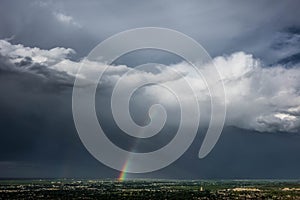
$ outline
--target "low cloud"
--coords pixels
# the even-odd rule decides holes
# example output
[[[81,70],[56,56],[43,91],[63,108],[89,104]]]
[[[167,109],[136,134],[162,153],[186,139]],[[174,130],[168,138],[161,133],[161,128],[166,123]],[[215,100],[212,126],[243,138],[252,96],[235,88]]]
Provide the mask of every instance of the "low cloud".
[[[58,83],[66,85],[72,85],[73,83],[74,77],[67,74],[66,72],[56,70],[51,66],[69,59],[67,58],[76,52],[69,48],[64,48],[58,47],[48,50],[44,50],[39,48],[33,47],[35,48],[25,47],[21,44],[13,45],[7,41],[3,40],[0,40],[0,70],[5,71],[23,73],[28,73],[48,80],[54,83]]]
[[[3,40],[0,40],[0,53],[2,56],[9,57],[14,63],[19,62],[26,57],[30,57],[34,63],[43,64],[50,66],[51,66],[68,58],[70,55],[75,53],[74,49],[59,47],[53,48],[49,50],[46,50],[35,47],[33,48],[29,47],[25,47],[21,44],[13,45],[7,41]]]
[[[251,55],[243,52],[237,52],[227,56],[220,56],[213,59],[215,65],[219,71],[225,87],[227,111],[226,126],[234,126],[245,129],[254,130],[262,132],[299,132],[300,128],[300,68],[294,65],[287,68],[283,65],[279,64],[271,67],[265,66],[260,60],[255,58]],[[22,45],[14,45],[1,39],[0,44],[0,53],[4,57],[11,63],[10,67],[39,75],[47,69],[47,73],[42,73],[46,78],[52,76],[52,81],[61,76],[74,78],[76,75],[82,78],[86,78],[84,74],[76,74],[81,63],[69,59],[69,56],[76,52],[71,49],[58,47],[48,50],[26,47]],[[193,75],[190,64],[183,62],[166,67],[158,66],[153,66],[153,70],[147,71],[139,70],[124,79],[123,83],[129,85],[138,84],[140,79],[148,79],[154,81],[167,83],[177,90],[175,91],[184,95],[186,90],[182,86],[183,77],[191,84],[192,88],[196,90],[201,110],[201,118],[208,121],[210,116],[205,113],[209,113],[210,99],[204,80],[198,78]],[[150,97],[153,102],[157,101],[167,106],[172,109],[178,109],[178,105],[170,93],[164,89],[155,85],[150,85],[144,87],[136,101],[144,101]],[[127,72],[133,68],[123,65],[110,66],[101,80],[105,87],[112,88],[119,79]],[[91,75],[97,71],[105,70],[106,65],[99,63],[84,61],[84,67],[88,68]],[[182,75],[177,76],[169,69],[174,69]],[[192,97],[185,95],[184,101],[189,101]],[[71,84],[74,79],[67,79]],[[136,102],[137,105],[141,105],[141,102]]]

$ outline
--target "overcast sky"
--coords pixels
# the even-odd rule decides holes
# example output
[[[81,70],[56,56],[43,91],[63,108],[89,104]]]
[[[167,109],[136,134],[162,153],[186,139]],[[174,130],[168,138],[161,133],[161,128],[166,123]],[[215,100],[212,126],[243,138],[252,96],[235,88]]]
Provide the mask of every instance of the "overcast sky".
[[[219,141],[211,153],[204,160],[197,157],[209,119],[208,115],[204,114],[198,134],[193,144],[181,158],[168,167],[152,173],[136,175],[132,174],[128,177],[172,178],[242,178],[299,178],[300,156],[300,16],[298,1],[220,1],[142,1],[31,1],[1,0],[0,6],[0,177],[72,177],[113,178],[118,177],[119,172],[106,167],[91,156],[82,144],[76,131],[72,116],[72,89],[75,76],[81,61],[96,45],[113,34],[129,29],[150,26],[170,28],[188,35],[201,44],[211,56],[222,77],[226,92],[227,115],[224,130]],[[192,83],[192,87],[203,92],[198,94],[199,103],[205,113],[209,112],[209,98],[203,80],[196,79],[186,70],[189,65],[176,55],[160,51],[145,50],[126,54],[114,62],[114,66],[104,74],[96,96],[99,122],[107,132],[107,136],[116,144],[125,149],[143,152],[159,148],[172,139],[178,127],[178,106],[169,94],[159,87],[149,86],[136,93],[130,105],[133,119],[139,124],[147,122],[147,109],[155,102],[161,102],[170,114],[165,127],[158,135],[150,139],[137,140],[128,136],[121,131],[114,122],[110,108],[110,100],[112,89],[119,78],[133,67],[146,63],[161,63],[187,74],[186,78]],[[186,91],[182,86],[180,78],[173,77],[169,70],[153,65],[153,71],[147,72],[141,71],[124,80],[124,85],[136,84],[139,78],[168,81],[184,96]],[[105,66],[86,63],[92,74],[96,68],[102,70]],[[186,95],[187,103],[192,98]]]

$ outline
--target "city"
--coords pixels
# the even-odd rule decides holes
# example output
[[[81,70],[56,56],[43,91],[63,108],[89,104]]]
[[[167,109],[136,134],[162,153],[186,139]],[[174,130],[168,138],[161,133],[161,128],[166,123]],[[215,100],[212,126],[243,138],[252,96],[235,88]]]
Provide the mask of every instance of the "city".
[[[300,181],[274,180],[225,180],[221,181],[207,180],[155,180],[145,179],[127,180],[123,181],[106,179],[107,180],[67,179],[38,179],[34,180],[0,180],[0,199],[300,199]]]

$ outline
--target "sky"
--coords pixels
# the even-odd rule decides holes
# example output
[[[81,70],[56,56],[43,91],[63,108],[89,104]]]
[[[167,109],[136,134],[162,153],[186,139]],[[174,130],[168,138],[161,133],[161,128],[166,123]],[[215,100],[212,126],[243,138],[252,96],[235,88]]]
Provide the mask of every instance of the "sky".
[[[254,1],[249,2],[233,1],[130,1],[34,1],[1,0],[0,6],[0,178],[80,177],[87,178],[117,178],[120,172],[104,165],[93,157],[85,148],[77,133],[72,114],[72,91],[76,74],[81,62],[95,46],[110,36],[129,29],[143,27],[160,27],[173,29],[188,35],[202,45],[210,55],[220,73],[225,88],[227,112],[224,129],[216,146],[206,158],[199,159],[198,154],[209,119],[209,95],[203,80],[195,78],[191,72],[187,70],[189,64],[174,54],[156,50],[142,50],[129,53],[118,58],[104,75],[96,95],[96,107],[98,119],[110,140],[124,149],[139,152],[145,152],[160,148],[174,138],[180,118],[176,99],[163,88],[152,85],[142,88],[134,94],[130,102],[130,110],[132,118],[137,124],[146,125],[148,121],[147,112],[150,106],[157,102],[163,104],[169,114],[165,126],[160,133],[151,138],[143,139],[135,139],[123,133],[114,120],[110,107],[110,102],[113,88],[122,75],[138,65],[150,63],[160,63],[185,74],[192,87],[201,92],[196,94],[203,113],[197,136],[188,150],[177,160],[165,168],[154,172],[142,174],[128,174],[127,177],[136,178],[223,179],[262,179],[266,178],[299,179],[300,157],[300,18],[298,1]],[[190,103],[191,98],[182,85],[181,79],[172,74],[169,68],[162,68],[158,65],[152,64],[150,71],[141,71],[124,79],[124,86],[135,84],[141,79],[169,82],[185,99],[186,103]],[[87,69],[92,73],[98,70],[104,70],[104,65],[90,63],[86,63]]]

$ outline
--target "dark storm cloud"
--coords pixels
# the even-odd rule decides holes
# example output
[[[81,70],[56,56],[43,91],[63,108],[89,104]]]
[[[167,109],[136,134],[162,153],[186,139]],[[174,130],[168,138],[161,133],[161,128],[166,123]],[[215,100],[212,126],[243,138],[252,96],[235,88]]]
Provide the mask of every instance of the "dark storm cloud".
[[[237,52],[229,56],[221,56],[214,58],[214,62],[218,70],[222,77],[226,91],[228,112],[225,124],[252,130],[272,132],[277,131],[298,132],[300,125],[300,121],[299,116],[292,114],[291,110],[299,111],[300,107],[299,102],[299,85],[300,69],[297,64],[287,69],[285,65],[276,65],[272,67],[266,67],[260,60],[256,59],[250,54],[246,54],[243,52]],[[26,47],[20,44],[14,45],[4,40],[0,40],[0,52],[8,58],[14,65],[11,66],[11,70],[16,70],[20,72],[32,73],[45,78],[60,85],[71,86],[78,69],[81,64],[86,70],[86,74],[76,74],[84,80],[89,76],[105,70],[106,66],[101,63],[87,61],[77,62],[69,59],[70,55],[74,53],[74,50],[70,49],[56,47],[49,50]],[[192,97],[188,94],[182,84],[182,76],[173,73],[170,67],[180,72],[198,92],[197,93],[199,100],[200,108],[205,109],[205,112],[209,113],[209,91],[206,88],[205,84],[201,78],[195,78],[189,71],[190,66],[184,62],[179,63],[170,65],[166,68],[155,64],[147,67],[154,70],[148,71],[139,70],[123,79],[123,85],[136,85],[143,79],[150,80],[159,83],[168,82],[169,86],[174,88],[178,94],[185,95],[186,101],[191,101]],[[146,115],[147,108],[146,104],[151,105],[156,102],[164,103],[172,110],[176,110],[177,107],[170,98],[172,95],[158,87],[152,86],[146,86],[133,103],[141,106],[133,110],[140,112],[144,106]],[[118,80],[131,69],[125,65],[115,65],[109,67],[102,76],[101,81],[102,89],[111,91]],[[209,119],[209,114],[202,118],[208,123]],[[106,93],[101,96],[108,98],[112,95]],[[118,59],[116,63],[121,61],[123,59]],[[137,119],[144,119],[139,116]],[[149,51],[147,55],[152,55]],[[136,60],[137,63],[142,61]],[[243,93],[242,97],[239,93]]]
[[[2,95],[0,102],[1,135],[0,150],[0,160],[1,177],[117,177],[119,173],[104,166],[95,160],[85,149],[78,138],[73,122],[71,106],[72,84],[73,79],[65,65],[76,66],[75,62],[65,62],[67,54],[64,56],[50,57],[49,52],[37,48],[33,57],[24,56],[34,50],[18,45],[19,50],[26,49],[25,53],[15,55],[13,50],[6,57],[0,56],[0,91]],[[184,178],[278,178],[295,177],[300,163],[297,158],[299,135],[288,133],[276,133],[279,129],[287,127],[284,123],[290,124],[288,120],[282,121],[265,116],[263,130],[274,130],[273,134],[261,134],[254,131],[248,131],[241,129],[226,127],[220,141],[209,157],[201,160],[197,157],[199,148],[203,139],[203,129],[201,129],[193,145],[186,154],[172,165],[159,171],[143,175],[136,176],[131,174],[132,177]],[[111,140],[122,148],[138,152],[143,152],[159,148],[173,138],[171,132],[175,133],[176,127],[171,124],[163,129],[156,137],[151,140],[134,139],[125,135],[116,125],[113,121],[110,109],[111,84],[108,79],[108,83],[99,88],[99,92],[96,97],[99,121]],[[233,71],[224,71],[223,75],[230,74],[227,78],[233,85],[246,86],[242,82],[234,83],[240,78],[231,77],[230,72],[240,77],[239,71],[243,74],[247,71],[255,70],[255,65],[241,65],[241,63],[257,63],[251,56],[239,53],[228,57],[220,57],[215,60],[223,66],[231,66]],[[138,110],[138,115],[132,117],[145,122],[147,114],[146,104],[152,106],[153,102],[142,98],[143,106],[139,105],[137,100],[133,105],[133,113]],[[243,100],[233,103],[239,112],[232,112],[238,114],[247,113],[250,117],[249,108],[249,102]],[[281,68],[276,82],[284,81],[286,77],[283,72],[295,75],[299,72],[295,69],[287,69]],[[277,111],[290,116],[299,116],[299,107]],[[124,66],[120,66],[107,73],[113,76],[120,75],[128,69]],[[277,68],[266,68],[266,75],[260,74],[267,78],[270,70],[273,78]],[[237,117],[238,121],[231,121],[239,126],[243,117]],[[54,63],[51,67],[43,65],[37,62]],[[258,74],[253,72],[248,73],[247,78],[252,78],[256,82],[255,76],[251,77],[249,74]],[[41,56],[52,59],[44,61]],[[239,70],[242,66],[247,68],[241,71]],[[56,61],[61,59],[61,66]],[[248,107],[241,105],[244,101]],[[288,100],[296,100],[294,96]],[[58,50],[65,52],[66,48]],[[168,134],[168,137],[163,137],[163,134]],[[262,108],[255,106],[262,112]],[[15,48],[9,45],[9,49]],[[66,68],[67,71],[59,71]],[[256,95],[253,91],[250,95]],[[52,66],[59,66],[57,69]],[[6,52],[4,48],[0,50]],[[268,83],[263,85],[268,87]]]
[[[52,79],[57,72],[49,76],[41,68],[44,66],[38,66],[39,71],[35,73],[29,73],[32,71],[6,70],[21,66],[16,66],[1,56],[0,70],[0,90],[1,94],[0,103],[0,118],[1,122],[0,127],[1,132],[0,149],[0,177],[96,177],[117,177],[119,173],[98,163],[85,149],[78,137],[74,126],[71,108],[71,103],[72,87],[65,87],[65,83],[56,77]],[[132,139],[120,134],[121,132],[112,121],[109,115],[105,115],[105,119],[101,118],[104,129],[110,132],[109,138],[114,142],[124,148],[129,150],[137,142]],[[99,101],[99,113],[108,113],[109,101],[107,89],[103,89],[96,99]],[[136,145],[136,150],[145,151],[145,149],[153,148],[152,144],[161,144],[161,139],[165,139],[160,136],[155,142],[148,143],[143,141]],[[31,65],[31,62],[27,62],[24,66]],[[47,77],[39,76],[41,73]]]
[[[0,175],[2,178],[7,177],[62,177],[66,176],[81,177],[98,174],[100,177],[105,174],[109,176],[116,176],[116,172],[97,163],[87,152],[78,138],[73,121],[71,109],[71,100],[72,88],[58,77],[54,77],[58,72],[52,74],[52,71],[44,71],[40,65],[37,73],[23,72],[19,70],[6,70],[16,66],[2,57],[0,57],[0,90],[1,94],[0,103],[0,170]],[[94,169],[92,173],[86,171],[81,169],[89,166],[92,165]],[[41,73],[47,77],[39,76]]]
[[[1,136],[0,145],[0,177],[7,177],[103,177],[117,177],[119,173],[104,166],[90,156],[81,143],[74,127],[71,109],[71,92],[66,88],[63,93],[56,90],[49,90],[49,83],[45,83],[42,78],[27,74],[14,73],[6,74],[0,73],[0,90],[2,95],[0,99]],[[143,175],[129,175],[129,177],[175,178],[190,178],[194,179],[201,178],[298,178],[298,170],[300,166],[299,157],[299,135],[275,134],[265,134],[233,128],[226,128],[214,150],[207,158],[200,160],[197,156],[203,137],[202,130],[192,146],[185,155],[172,165],[160,171]],[[126,142],[119,140],[118,144],[122,143],[123,147],[126,148]],[[109,129],[118,132],[115,128],[105,126]],[[122,136],[114,136],[113,141]],[[142,141],[139,145],[145,145]]]
[[[218,1],[153,1],[149,2],[133,1],[89,1],[88,3],[80,1],[10,1],[2,0],[0,4],[0,39],[7,38],[9,41],[2,41],[5,56],[0,56],[0,177],[117,177],[118,173],[95,160],[86,150],[77,136],[72,116],[72,86],[79,59],[85,56],[99,42],[113,34],[132,28],[147,26],[157,26],[171,28],[185,33],[194,38],[206,48],[213,57],[227,54],[214,59],[227,69],[223,68],[229,91],[228,97],[233,99],[229,105],[229,112],[227,124],[219,142],[209,156],[201,160],[197,156],[203,137],[203,126],[194,143],[185,155],[172,165],[159,171],[143,175],[129,175],[135,177],[181,178],[300,178],[298,171],[300,166],[299,151],[299,102],[299,73],[298,64],[300,15],[298,11],[299,3],[295,1],[260,1],[254,2]],[[169,122],[164,130],[151,140],[137,140],[124,134],[113,121],[110,109],[110,96],[115,78],[128,70],[128,66],[133,66],[152,61],[176,66],[181,60],[176,56],[159,52],[146,51],[143,53],[129,54],[116,60],[115,65],[124,65],[108,73],[104,86],[100,88],[96,97],[99,121],[112,141],[125,149],[143,152],[158,148],[172,139],[173,134],[163,137],[165,133],[171,133],[178,128]],[[131,102],[133,119],[139,123],[147,122],[147,107],[154,102],[136,94],[137,101]],[[261,65],[255,57],[262,59],[262,63],[283,64],[269,69]],[[163,97],[165,93],[152,90],[154,96]],[[176,112],[170,110],[170,115],[176,119]],[[285,69],[287,63],[291,63],[291,69]],[[165,78],[170,79],[169,73],[164,73]],[[251,54],[241,52],[230,54],[237,51],[243,51]]]

